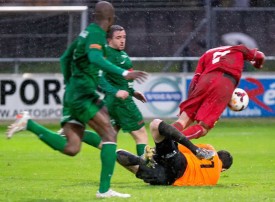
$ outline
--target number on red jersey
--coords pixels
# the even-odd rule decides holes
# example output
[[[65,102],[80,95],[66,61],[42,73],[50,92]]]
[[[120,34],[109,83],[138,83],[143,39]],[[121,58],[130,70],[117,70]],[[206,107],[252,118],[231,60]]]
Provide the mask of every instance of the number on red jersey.
[[[229,51],[231,50],[226,50],[228,51],[219,52],[219,51],[214,53],[213,55],[212,64],[214,64],[218,62],[219,62],[221,57],[226,55],[231,52]]]

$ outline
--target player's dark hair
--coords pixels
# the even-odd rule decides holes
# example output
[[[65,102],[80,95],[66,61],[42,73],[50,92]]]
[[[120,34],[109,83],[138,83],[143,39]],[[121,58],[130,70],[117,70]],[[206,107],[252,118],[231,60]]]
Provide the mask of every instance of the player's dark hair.
[[[110,39],[113,37],[114,32],[119,31],[123,31],[124,29],[122,26],[118,25],[112,25],[109,30],[107,34],[107,38]]]
[[[223,165],[222,166],[223,169],[229,169],[231,166],[233,162],[233,158],[231,154],[228,151],[222,150],[218,151],[217,153],[219,157],[222,162]]]

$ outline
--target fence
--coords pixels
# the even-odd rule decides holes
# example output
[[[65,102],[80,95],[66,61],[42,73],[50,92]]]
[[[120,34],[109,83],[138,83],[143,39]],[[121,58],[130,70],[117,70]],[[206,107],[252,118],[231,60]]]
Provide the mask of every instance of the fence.
[[[193,71],[198,61],[199,57],[130,57],[136,69],[145,71],[150,72],[189,72]],[[12,73],[16,74],[23,73],[59,73],[60,71],[59,58],[0,58],[0,64],[5,67],[1,70],[1,65],[0,68],[0,73]],[[266,63],[269,64],[267,68],[266,66],[263,70],[267,72],[270,71],[275,71],[274,65],[275,61],[275,56],[266,56]],[[170,63],[174,63],[174,69],[166,65]],[[245,69],[245,71],[253,71],[254,69]],[[188,62],[193,62],[190,68]],[[8,63],[8,67],[5,66],[4,63]]]
[[[118,9],[116,14],[119,18],[117,22],[126,28],[127,34],[127,44],[126,51],[131,56],[138,68],[148,71],[192,71],[198,58],[207,48],[207,46],[213,47],[230,43],[250,43],[245,40],[231,40],[224,41],[225,34],[235,33],[244,34],[256,42],[256,46],[268,56],[266,66],[266,71],[274,71],[275,41],[275,8],[222,8],[204,7],[156,8],[144,8]],[[58,59],[67,46],[87,24],[89,15],[87,7],[54,7],[54,11],[38,11],[49,7],[31,7],[19,9],[20,8],[0,7],[0,24],[1,28],[0,33],[0,73],[45,72],[59,72],[59,68]],[[30,12],[25,9],[35,9]]]

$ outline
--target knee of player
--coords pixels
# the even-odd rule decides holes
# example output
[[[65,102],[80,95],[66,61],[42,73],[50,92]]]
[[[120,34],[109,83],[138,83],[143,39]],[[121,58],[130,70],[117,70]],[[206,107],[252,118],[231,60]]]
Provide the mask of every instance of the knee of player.
[[[102,134],[101,137],[102,142],[116,142],[117,140],[117,134],[113,133],[104,133],[106,134]]]
[[[65,147],[64,153],[68,155],[69,156],[76,156],[80,151],[80,147],[67,147],[66,149]]]
[[[159,124],[163,121],[159,119],[154,119],[150,124],[150,129],[153,130],[158,130]]]
[[[132,135],[133,138],[137,144],[148,144],[148,137],[146,133],[142,133],[138,135]]]
[[[205,136],[211,128],[206,124],[203,122],[199,122],[198,126],[199,125],[201,127],[202,131],[202,135],[200,136]]]

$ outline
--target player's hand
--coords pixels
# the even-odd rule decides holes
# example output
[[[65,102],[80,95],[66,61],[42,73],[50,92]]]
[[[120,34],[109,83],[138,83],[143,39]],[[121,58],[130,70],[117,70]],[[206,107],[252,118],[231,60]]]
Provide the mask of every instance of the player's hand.
[[[264,53],[263,53],[259,51],[257,51],[253,61],[251,61],[251,63],[254,67],[259,68],[263,68],[263,65],[265,61],[265,57]]]
[[[135,80],[139,83],[140,83],[144,82],[147,78],[148,74],[146,72],[142,71],[129,71],[127,75],[126,75],[123,77],[127,80]]]
[[[146,99],[145,97],[141,92],[137,91],[135,91],[133,96],[137,99],[144,103],[148,101]]]
[[[129,95],[129,93],[127,91],[123,90],[118,90],[117,94],[116,92],[116,97],[122,99],[122,100],[126,99]]]

